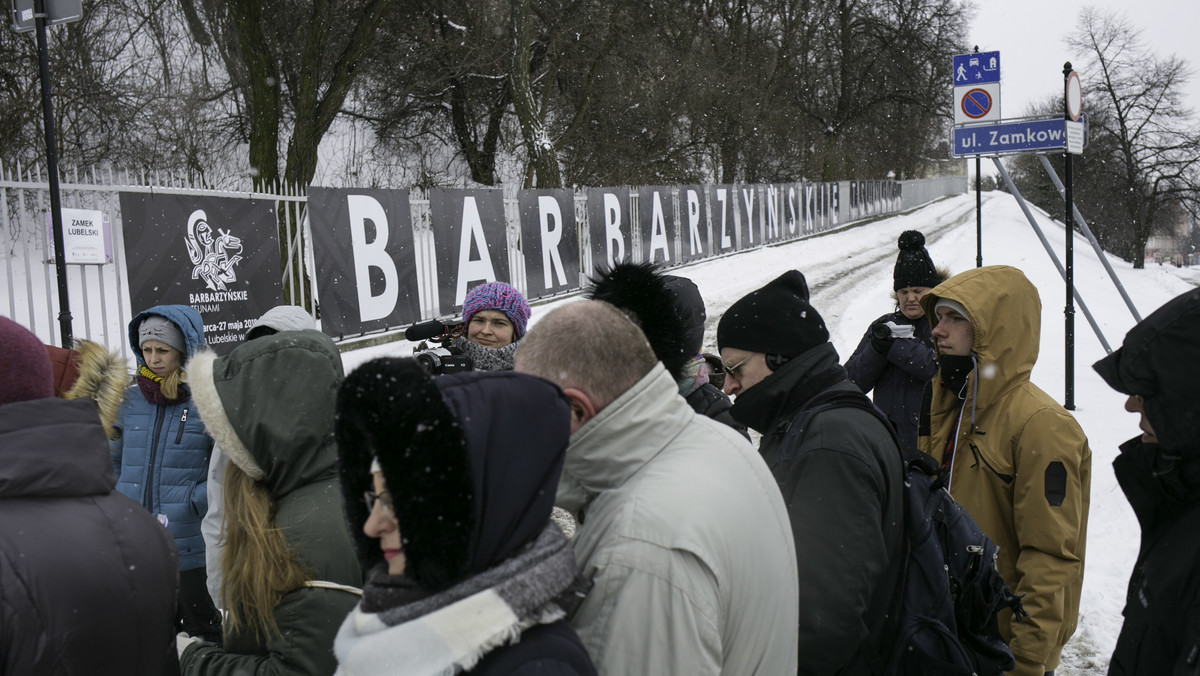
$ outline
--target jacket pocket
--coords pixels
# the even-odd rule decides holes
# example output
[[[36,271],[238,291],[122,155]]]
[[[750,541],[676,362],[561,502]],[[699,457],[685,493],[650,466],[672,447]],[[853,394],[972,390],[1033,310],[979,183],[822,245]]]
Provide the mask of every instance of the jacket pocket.
[[[1015,473],[1012,463],[1011,458],[1002,456],[987,444],[980,445],[976,443],[974,439],[968,438],[968,445],[972,454],[974,466],[983,467],[1007,485],[1012,483],[1015,477]]]

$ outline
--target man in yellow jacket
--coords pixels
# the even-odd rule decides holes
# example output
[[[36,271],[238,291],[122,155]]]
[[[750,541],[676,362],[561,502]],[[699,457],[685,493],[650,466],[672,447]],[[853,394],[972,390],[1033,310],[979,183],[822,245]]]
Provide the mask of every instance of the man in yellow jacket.
[[[931,290],[921,302],[933,325],[932,335],[939,355],[939,374],[932,382],[929,436],[922,438],[922,449],[938,460],[949,475],[949,492],[1000,547],[998,569],[1022,601],[1030,618],[1016,623],[1008,610],[1000,616],[1000,629],[1016,659],[1015,675],[1029,676],[1051,675],[1059,662],[1063,646],[1075,631],[1083,573],[1090,486],[1091,454],[1086,437],[1073,417],[1029,379],[1039,351],[1041,306],[1037,291],[1021,271],[1004,265],[976,268],[955,276]]]

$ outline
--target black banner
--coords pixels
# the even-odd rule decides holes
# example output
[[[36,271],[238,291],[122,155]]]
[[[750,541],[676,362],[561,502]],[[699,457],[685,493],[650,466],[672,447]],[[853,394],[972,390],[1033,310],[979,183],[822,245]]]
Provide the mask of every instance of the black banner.
[[[672,187],[639,187],[639,227],[641,238],[641,258],[643,262],[671,265],[675,262],[675,247],[677,227],[674,209],[672,203]]]
[[[722,254],[736,250],[738,237],[737,235],[736,188],[730,185],[718,185],[710,187],[709,191],[712,217],[712,229],[711,254]]]
[[[738,185],[738,192],[739,201],[742,209],[740,215],[738,249],[742,250],[759,246],[762,242],[762,211],[761,194],[758,185]]]
[[[518,197],[528,299],[580,288],[580,265],[579,234],[574,207],[574,191],[567,189],[521,191]]]
[[[404,190],[350,189],[314,187],[308,189],[308,211],[312,233],[322,330],[334,337],[408,325],[420,320],[414,243],[408,192]]]
[[[681,258],[685,263],[705,257],[711,252],[711,232],[705,200],[705,191],[701,185],[680,186],[678,195],[679,211],[679,225],[681,236]]]
[[[587,208],[590,240],[591,268],[586,272],[589,276],[600,270],[610,269],[614,264],[631,261],[631,221],[629,207],[629,190],[625,188],[588,188]]]
[[[439,313],[443,315],[454,314],[462,304],[468,290],[479,283],[498,281],[512,283],[509,270],[507,232],[502,193],[497,189],[475,189],[467,190],[438,188],[430,190],[430,206],[434,232],[439,298]]]
[[[244,333],[263,312],[281,302],[281,279],[275,205],[270,201],[249,199],[121,192],[119,196],[123,226],[126,268],[133,314],[160,304],[190,305],[203,317],[206,342],[218,353],[228,353],[241,341]]]

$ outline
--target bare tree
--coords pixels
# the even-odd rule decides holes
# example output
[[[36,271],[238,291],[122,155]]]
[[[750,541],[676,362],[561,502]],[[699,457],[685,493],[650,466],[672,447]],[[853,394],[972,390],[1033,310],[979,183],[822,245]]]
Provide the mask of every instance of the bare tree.
[[[1105,187],[1115,199],[1126,224],[1110,234],[1109,245],[1139,268],[1143,267],[1147,238],[1173,224],[1180,216],[1180,206],[1195,214],[1200,203],[1200,133],[1189,110],[1182,104],[1182,90],[1190,74],[1187,62],[1174,56],[1161,58],[1144,45],[1139,32],[1123,15],[1086,9],[1080,14],[1079,27],[1066,41],[1074,49],[1087,55],[1083,71],[1090,91],[1086,98],[1092,140],[1086,153],[1092,160],[1092,179]]]

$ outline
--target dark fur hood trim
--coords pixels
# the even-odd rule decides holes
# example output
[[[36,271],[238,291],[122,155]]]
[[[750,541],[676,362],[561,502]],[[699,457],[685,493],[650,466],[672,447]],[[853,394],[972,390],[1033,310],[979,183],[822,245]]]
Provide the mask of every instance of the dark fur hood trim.
[[[426,590],[435,591],[448,587],[467,574],[470,538],[474,525],[471,478],[464,435],[436,385],[414,360],[406,358],[379,358],[361,365],[346,378],[338,393],[336,427],[341,475],[347,516],[364,569],[383,561],[377,542],[361,531],[368,515],[362,497],[372,487],[370,469],[372,458],[377,458],[393,502],[407,562],[406,575]]]
[[[592,286],[587,295],[591,298],[607,302],[626,312],[640,326],[656,356],[675,380],[682,378],[686,364],[701,351],[706,317],[704,303],[694,283],[687,279],[663,274],[657,266],[649,263],[621,263],[591,278]]]

